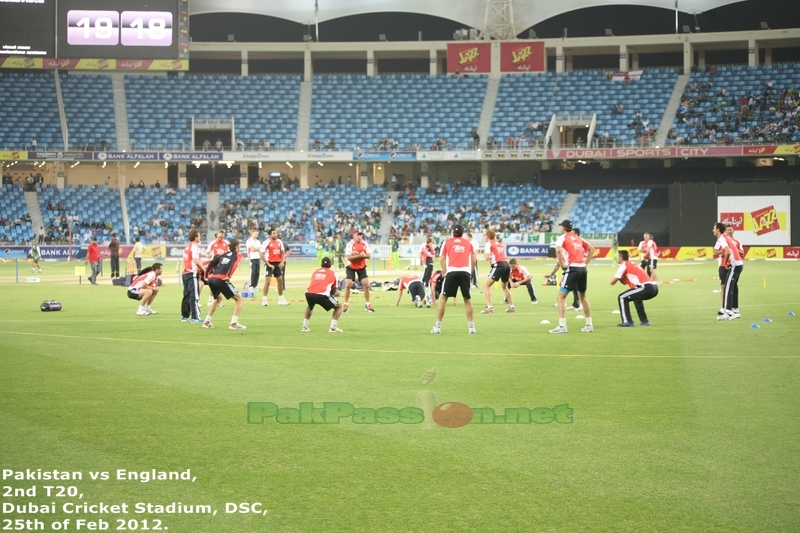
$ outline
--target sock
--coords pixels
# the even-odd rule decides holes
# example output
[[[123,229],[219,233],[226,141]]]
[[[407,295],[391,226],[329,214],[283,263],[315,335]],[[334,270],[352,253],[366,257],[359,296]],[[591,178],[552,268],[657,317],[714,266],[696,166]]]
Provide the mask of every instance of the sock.
[[[508,307],[511,309],[515,309],[515,307],[513,304]]]
[[[234,315],[231,319],[231,324],[236,324],[238,321],[238,316]]]
[[[487,305],[486,308],[489,309],[493,309],[493,305]]]
[[[475,327],[474,325],[474,321],[468,321],[468,326],[469,328],[473,328]]]
[[[148,304],[144,306],[144,310],[145,310],[149,311],[150,309],[150,305]]]
[[[592,318],[590,317],[586,317],[586,325],[588,326],[592,326]]]
[[[566,327],[566,318],[559,318],[559,326],[562,327]]]
[[[330,328],[333,329],[337,327],[338,323],[338,321],[332,318]]]
[[[308,327],[309,325],[309,319],[304,319],[303,322],[303,327]]]
[[[212,316],[210,315],[208,315],[205,320],[205,322],[211,323],[212,319]]]
[[[436,329],[437,328],[441,328],[442,321],[441,323],[441,321],[437,321],[435,324]]]
[[[140,305],[138,308],[137,314],[138,313],[144,312],[145,309],[144,306]]]

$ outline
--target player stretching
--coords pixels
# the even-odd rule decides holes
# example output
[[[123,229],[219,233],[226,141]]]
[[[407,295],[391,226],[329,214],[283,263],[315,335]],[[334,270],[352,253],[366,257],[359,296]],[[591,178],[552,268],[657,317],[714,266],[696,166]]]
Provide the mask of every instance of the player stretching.
[[[595,249],[587,242],[572,232],[572,222],[564,219],[560,224],[562,232],[556,243],[556,253],[559,266],[565,271],[558,294],[559,326],[549,331],[555,334],[565,333],[568,331],[565,318],[566,296],[571,290],[577,290],[586,318],[586,326],[580,330],[584,332],[593,332],[590,306],[585,294],[587,289],[587,272],[586,267],[593,257]]]
[[[160,288],[160,276],[163,271],[163,265],[160,263],[154,263],[150,269],[146,269],[133,280],[128,290],[128,297],[140,302],[136,315],[139,316],[147,316],[153,314],[157,314],[157,311],[151,309],[150,305],[156,297]]]
[[[224,231],[218,231],[215,235],[215,240],[209,244],[205,252],[210,261],[211,260],[228,252],[229,250],[229,244],[224,239]],[[207,304],[208,306],[212,305],[214,299],[212,295],[210,295]],[[220,306],[224,306],[220,298],[217,299],[220,301]]]
[[[329,257],[324,257],[321,261],[321,267],[312,273],[310,284],[306,292],[307,307],[305,311],[303,324],[301,328],[301,332],[310,332],[309,323],[315,306],[319,305],[326,311],[333,309],[333,315],[329,330],[330,333],[343,333],[342,329],[338,328],[338,322],[343,310],[342,306],[334,297],[338,290],[338,280],[336,275],[331,268],[332,262]]]
[[[412,275],[410,276],[401,277],[398,287],[398,295],[394,306],[398,306],[401,300],[404,289],[407,290],[413,302],[417,308],[422,308],[425,297],[425,287],[423,282],[417,275]]]
[[[345,253],[347,262],[343,312],[348,312],[349,308],[349,300],[351,287],[357,277],[362,284],[365,301],[365,310],[369,312],[375,311],[370,302],[370,290],[368,274],[367,273],[366,260],[371,258],[371,249],[368,243],[363,240],[363,231],[358,231],[353,235],[353,239],[347,244]]]
[[[620,294],[618,298],[619,306],[622,322],[618,327],[635,327],[630,312],[630,302],[633,301],[642,326],[649,326],[650,324],[645,311],[643,301],[651,299],[658,295],[658,284],[650,278],[642,268],[629,261],[629,255],[627,251],[618,251],[617,259],[619,268],[609,284],[614,285],[619,281],[628,285],[630,289]]]
[[[514,313],[516,311],[508,285],[510,271],[510,267],[505,254],[505,247],[495,239],[496,235],[494,231],[490,229],[485,234],[487,241],[485,245],[485,259],[491,263],[491,269],[484,284],[484,293],[487,305],[485,309],[481,311],[481,314],[490,314],[495,312],[492,303],[491,287],[496,281],[500,281],[500,285],[505,295],[505,300],[509,306],[506,313]]]
[[[205,320],[202,325],[203,328],[213,328],[212,317],[219,306],[222,295],[227,299],[233,299],[235,303],[234,309],[229,328],[233,330],[243,330],[247,328],[238,322],[239,315],[243,304],[243,300],[230,281],[243,257],[239,252],[239,241],[233,238],[229,244],[229,251],[222,255],[215,257],[209,264],[207,270],[207,282],[214,298]]]

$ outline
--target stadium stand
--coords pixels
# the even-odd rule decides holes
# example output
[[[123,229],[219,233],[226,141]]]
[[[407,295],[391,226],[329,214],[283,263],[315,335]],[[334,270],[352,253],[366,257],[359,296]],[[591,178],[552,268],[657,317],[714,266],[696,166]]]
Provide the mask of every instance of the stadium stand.
[[[3,185],[0,197],[0,242],[10,244],[23,244],[28,243],[33,240],[34,234],[25,199],[23,187],[18,185]]]
[[[400,74],[375,76],[353,75],[323,75],[314,77],[310,135],[312,149],[403,149],[416,146],[426,149],[445,142],[452,147],[471,145],[470,131],[478,125],[488,78],[483,75],[464,77],[442,76],[434,77],[418,74]],[[336,145],[330,145],[332,139]]]
[[[636,213],[650,193],[650,189],[592,189],[590,190],[581,190],[577,202],[570,215],[574,227],[579,227],[584,233],[589,232],[599,233],[618,232],[624,228],[632,216]]]
[[[481,231],[488,227],[504,232],[529,232],[548,231],[567,192],[560,190],[547,190],[528,183],[520,185],[505,184],[487,188],[471,186],[457,186],[419,188],[411,194],[401,195],[395,215],[395,227],[398,232],[405,234],[421,232],[449,231],[456,220],[460,220],[470,232]]]
[[[800,141],[797,113],[800,108],[800,64],[776,64],[757,67],[710,67],[693,72],[685,89],[669,135],[668,144],[702,144],[752,142],[767,143]]]
[[[122,235],[124,228],[122,218],[119,191],[103,185],[71,185],[61,189],[50,185],[40,187],[38,197],[44,223],[49,240],[56,243],[67,242],[69,223],[72,222],[73,243],[86,244],[90,242],[95,234],[100,242],[108,242],[112,231]]]
[[[63,149],[63,137],[61,129],[55,82],[52,73],[14,72],[0,73],[0,106],[3,110],[3,118],[0,122],[0,147],[7,149],[31,148],[31,140],[35,138],[38,150]]]
[[[192,118],[234,119],[236,138],[256,148],[261,140],[269,141],[272,145],[293,147],[296,137],[300,82],[299,76],[267,76],[189,75],[177,77],[128,75],[125,79],[130,138],[133,148],[178,149],[192,150]],[[199,146],[205,139],[195,139]],[[212,146],[216,139],[210,139]]]
[[[61,85],[69,134],[69,142],[72,147],[91,150],[116,149],[116,134],[112,85],[111,78],[107,75],[68,75],[60,74]]]
[[[381,185],[362,189],[349,185],[338,185],[334,187],[317,187],[306,189],[291,188],[283,191],[268,191],[262,186],[244,190],[230,184],[221,186],[220,197],[220,227],[228,230],[228,237],[245,238],[247,230],[256,227],[264,230],[271,227],[279,227],[283,239],[288,242],[314,242],[315,232],[334,233],[340,231],[345,232],[353,228],[360,228],[369,233],[369,242],[378,242],[374,237],[380,238],[379,228],[381,216],[378,207],[387,191]]]
[[[648,121],[650,126],[658,127],[678,75],[677,69],[655,69],[644,71],[640,79],[627,83],[612,81],[607,78],[607,73],[599,71],[587,71],[560,73],[550,72],[534,75],[506,75],[502,78],[489,137],[499,144],[508,144],[509,139],[519,142],[520,134],[526,134],[521,146],[531,146],[532,142],[542,142],[553,114],[591,116],[597,112],[598,124],[595,132],[601,139],[605,132],[609,132],[608,141],[618,144],[641,143],[641,134],[631,125],[637,121],[637,113],[642,112],[639,122]],[[540,129],[526,132],[526,124],[539,122]],[[622,113],[616,113],[611,110],[616,106],[622,106]]]
[[[192,228],[199,229],[202,239],[206,238],[206,230],[205,226],[207,198],[200,185],[189,185],[184,189],[175,189],[167,187],[134,187],[125,189],[125,197],[128,210],[132,238],[138,236],[143,244],[154,243],[162,244],[185,241],[184,235]]]

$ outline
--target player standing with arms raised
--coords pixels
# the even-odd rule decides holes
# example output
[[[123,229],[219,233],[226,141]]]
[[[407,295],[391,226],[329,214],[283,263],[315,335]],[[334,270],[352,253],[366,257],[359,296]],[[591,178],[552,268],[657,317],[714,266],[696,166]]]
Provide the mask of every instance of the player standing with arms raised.
[[[473,306],[471,301],[470,288],[472,270],[477,258],[475,251],[471,242],[463,237],[464,227],[458,224],[453,227],[453,237],[446,240],[441,249],[440,256],[441,269],[444,276],[442,284],[442,295],[438,302],[437,313],[437,320],[431,332],[433,334],[440,334],[442,322],[446,307],[447,299],[457,296],[459,289],[464,300],[466,316],[468,321],[468,331],[471,335],[476,333],[473,317]]]
[[[560,224],[562,232],[556,243],[556,254],[559,265],[565,271],[558,294],[559,326],[549,331],[551,333],[558,334],[567,332],[565,313],[566,306],[565,302],[567,294],[576,289],[586,318],[586,326],[580,330],[584,332],[593,332],[593,327],[589,302],[585,295],[587,288],[587,266],[594,254],[594,247],[577,235],[572,232],[572,222],[564,219]]]
[[[363,288],[365,301],[365,310],[369,312],[375,312],[370,302],[370,288],[366,260],[371,258],[371,249],[368,243],[363,240],[363,231],[358,231],[353,235],[353,239],[346,246],[345,254],[347,262],[343,312],[348,312],[349,308],[349,300],[351,287],[356,278],[361,282]]]

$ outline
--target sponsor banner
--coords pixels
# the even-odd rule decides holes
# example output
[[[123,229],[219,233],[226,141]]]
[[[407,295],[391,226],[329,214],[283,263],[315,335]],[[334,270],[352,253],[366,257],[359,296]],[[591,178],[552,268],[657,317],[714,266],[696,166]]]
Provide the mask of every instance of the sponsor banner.
[[[65,260],[71,257],[73,259],[85,256],[85,250],[78,246],[68,247],[70,246],[39,246],[41,259],[60,260]],[[1,249],[0,257],[7,258],[26,258],[31,249],[31,246],[8,246]]]
[[[8,57],[0,59],[0,68],[21,69],[42,69],[43,58],[24,57]]]
[[[159,154],[159,159],[165,161],[194,161],[198,160],[205,161],[218,161],[227,160],[222,152],[164,152]]]
[[[411,161],[416,160],[416,152],[392,152],[379,151],[375,152],[352,152],[352,160],[357,161]]]
[[[660,260],[672,260],[676,259],[679,251],[682,248],[678,247],[659,247],[658,250],[659,257],[657,258]]]
[[[0,160],[27,160],[29,152],[24,151],[0,151]]]
[[[525,245],[521,244],[519,245],[511,245],[506,247],[506,252],[508,257],[528,258],[533,257],[547,257],[550,249],[550,245]]]
[[[600,246],[595,248],[594,259],[611,259],[616,260],[616,257],[611,247]]]
[[[491,43],[447,43],[447,65],[448,73],[454,73],[457,71],[461,73],[489,73],[491,70]]]
[[[316,259],[317,255],[317,251],[314,244],[290,244],[288,245],[290,252],[290,258],[302,258],[306,259],[311,258]]]
[[[501,42],[501,72],[544,72],[546,68],[545,52],[544,41],[512,41],[512,42]]]
[[[791,245],[790,216],[790,196],[721,196],[717,198],[718,208],[718,220],[722,222],[733,226],[736,238],[744,245]]]
[[[679,260],[692,259],[713,259],[713,247],[681,247],[676,254],[675,259]]]
[[[160,154],[157,152],[138,152],[134,151],[130,152],[119,152],[109,151],[107,152],[96,152],[92,154],[93,159],[103,161],[160,161]]]
[[[786,259],[800,259],[800,247],[783,247],[783,257]]]
[[[745,247],[745,259],[749,260],[756,259],[782,259],[784,256],[784,247]]]
[[[467,150],[468,151],[423,151],[417,152],[416,159],[419,160],[431,160],[438,161],[449,160],[447,161],[456,160],[479,160],[481,157],[481,152],[476,150],[471,151]]]
[[[765,146],[756,145],[752,146],[747,146],[743,147],[743,155],[753,155],[757,156],[776,155],[787,155],[800,154],[800,145],[779,145]]]
[[[0,68],[24,69],[107,70],[121,70],[132,71],[136,70],[163,71],[187,71],[189,67],[189,61],[184,59],[172,60],[124,59],[92,58],[34,58],[11,57],[0,59]]]
[[[255,151],[247,152],[238,151],[234,152],[221,152],[221,160],[230,161],[278,161],[282,162],[289,161],[320,161],[349,162],[353,161],[353,153],[348,151],[338,152],[310,152],[288,151]],[[209,154],[209,152],[200,152],[204,154]],[[179,155],[174,152],[173,155]]]
[[[28,160],[63,160],[67,161],[82,160],[92,160],[92,152],[72,151],[33,151],[28,153]]]
[[[612,74],[612,81],[624,82],[625,80],[637,81],[641,79],[643,72],[642,70],[637,70],[633,71],[617,71]]]
[[[695,157],[729,157],[742,155],[742,146],[710,146],[706,147],[641,148],[634,147],[622,148],[599,148],[547,150],[547,159],[625,159],[648,158]]]
[[[26,258],[30,247],[8,246],[0,249],[0,257],[5,260],[12,259],[22,259]]]

